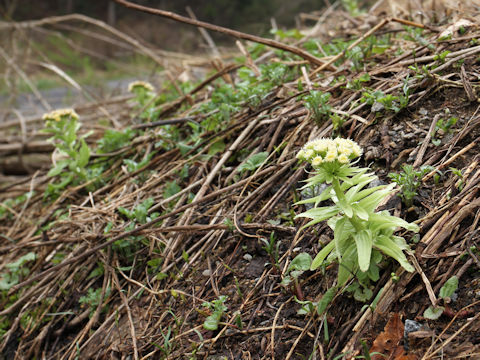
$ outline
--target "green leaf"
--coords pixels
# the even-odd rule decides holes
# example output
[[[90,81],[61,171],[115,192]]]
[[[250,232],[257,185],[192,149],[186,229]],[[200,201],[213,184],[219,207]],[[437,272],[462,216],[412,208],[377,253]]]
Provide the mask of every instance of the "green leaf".
[[[252,155],[243,162],[237,169],[237,171],[241,173],[248,170],[252,171],[257,169],[259,167],[265,162],[269,155],[269,153],[267,152],[262,152]]]
[[[356,197],[363,187],[370,183],[370,182],[374,180],[369,178],[362,181],[354,186],[351,187],[345,194],[346,201],[349,203],[353,203],[354,202],[354,198]]]
[[[353,235],[357,248],[358,259],[358,263],[361,271],[365,272],[368,271],[370,264],[370,260],[372,249],[373,242],[372,235],[371,231],[367,230],[363,230]]]
[[[119,206],[117,209],[119,213],[123,214],[125,216],[129,219],[131,220],[134,217],[131,211],[123,207]]]
[[[311,177],[308,179],[306,181],[307,184],[302,187],[301,189],[305,189],[305,188],[317,185],[322,184],[326,182],[327,172],[322,168],[318,170],[317,170],[315,176]]]
[[[310,269],[310,270],[314,270],[321,266],[326,257],[331,253],[335,246],[335,242],[334,241],[330,241],[326,246],[324,246],[322,250],[316,255],[311,264]]]
[[[341,218],[337,220],[335,224],[334,235],[334,240],[336,252],[339,259],[340,260],[341,260],[343,247],[343,240],[345,240],[349,235],[344,229],[347,220],[345,217],[341,217]]]
[[[135,207],[133,213],[136,220],[142,224],[146,223],[148,213],[148,209],[152,206],[154,202],[154,198],[149,198],[144,201]]]
[[[444,299],[446,298],[450,298],[455,292],[458,288],[458,277],[456,276],[451,276],[445,283],[441,288],[440,291],[439,296]]]
[[[289,266],[287,272],[294,270],[306,271],[310,269],[312,263],[312,259],[310,255],[307,253],[303,252],[303,253],[298,254],[292,261]]]
[[[304,217],[314,219],[301,228],[303,229],[318,223],[338,214],[339,210],[338,206],[329,206],[327,207],[314,208],[302,213],[297,215],[295,218]]]
[[[356,273],[358,267],[357,258],[358,260],[355,244],[351,244],[345,251],[339,264],[337,286],[341,286],[345,285],[352,276]]]
[[[351,205],[344,199],[338,199],[338,201],[336,202],[339,207],[349,219],[350,218],[353,216],[353,209]]]
[[[22,256],[14,262],[6,264],[6,266],[9,270],[14,271],[18,270],[21,267],[27,262],[32,261],[36,259],[36,255],[34,252],[30,252]]]
[[[170,182],[167,182],[164,190],[163,195],[164,199],[167,199],[176,194],[182,190],[180,186],[174,181]]]
[[[368,221],[369,217],[369,212],[363,208],[363,207],[358,204],[353,204],[352,207],[354,214],[363,220]]]
[[[81,139],[81,145],[78,154],[77,163],[78,167],[83,168],[87,165],[90,157],[90,150],[85,141],[85,140]]]
[[[360,302],[365,302],[370,299],[373,295],[373,294],[372,290],[366,287],[359,287],[359,288],[355,290],[354,295],[355,300],[359,301]]]
[[[66,160],[61,160],[57,162],[56,166],[50,170],[47,174],[48,177],[53,177],[59,175],[65,167],[69,164],[69,160],[64,159]]]
[[[395,184],[391,184],[386,187],[385,186],[381,186],[370,189],[366,189],[357,195],[362,196],[360,195],[367,194],[368,190],[375,190],[368,196],[363,197],[361,200],[355,200],[358,201],[358,205],[370,213],[374,211],[378,205],[392,190],[395,186]]]
[[[330,288],[329,288],[322,297],[320,301],[318,302],[317,307],[317,313],[318,315],[322,315],[335,296],[337,292],[337,287],[335,286]]]
[[[217,140],[211,144],[208,151],[208,155],[215,155],[215,154],[223,152],[226,146],[223,140],[217,138]]]
[[[393,258],[400,263],[401,266],[406,270],[413,273],[414,269],[413,266],[408,262],[403,252],[393,240],[385,236],[380,235],[374,239],[374,246],[387,255]]]
[[[219,322],[222,314],[219,312],[214,312],[214,313],[206,318],[203,324],[204,328],[207,330],[214,331],[218,329]]]
[[[445,309],[444,307],[440,306],[437,307],[429,306],[424,312],[423,316],[428,319],[433,320],[437,320],[443,313]]]
[[[375,213],[370,215],[370,222],[373,226],[370,227],[373,232],[375,232],[393,227],[401,227],[411,231],[418,232],[420,227],[413,223],[409,223],[402,219],[394,216],[389,215],[388,211],[381,211],[383,212]]]
[[[379,280],[380,276],[379,275],[379,268],[377,264],[373,258],[372,258],[370,262],[370,265],[368,270],[366,273],[366,274],[370,279],[371,280],[375,282]],[[379,252],[377,251],[377,253],[381,253]]]
[[[105,130],[103,137],[99,141],[98,139],[98,144],[99,152],[103,153],[107,153],[112,152],[129,144],[130,139],[135,135],[135,131],[129,128],[121,131],[110,129]]]
[[[315,203],[315,207],[316,206],[322,201],[329,200],[332,196],[332,186],[328,186],[320,195],[303,200],[300,201],[295,203],[297,205],[311,203]]]

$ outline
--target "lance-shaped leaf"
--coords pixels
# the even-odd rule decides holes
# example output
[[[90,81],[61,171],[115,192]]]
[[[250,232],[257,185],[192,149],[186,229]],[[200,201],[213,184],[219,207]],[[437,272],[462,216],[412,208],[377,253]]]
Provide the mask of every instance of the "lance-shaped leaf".
[[[330,288],[329,288],[318,303],[317,306],[317,311],[318,315],[322,315],[335,296],[337,291],[337,287],[335,286]]]
[[[356,247],[353,242],[346,250],[343,255],[342,259],[339,263],[338,276],[338,286],[342,286],[346,284],[349,279],[355,274],[358,268],[357,256]]]
[[[353,235],[357,248],[358,259],[358,263],[361,271],[365,272],[368,271],[370,264],[370,260],[372,249],[373,242],[372,235],[371,231],[367,230],[363,230]]]
[[[69,160],[64,159],[57,162],[56,166],[49,171],[47,175],[49,177],[53,177],[59,175],[63,170],[69,163]]]
[[[413,223],[409,223],[402,219],[394,216],[389,215],[388,211],[383,211],[379,213],[371,214],[370,218],[372,225],[370,228],[374,232],[393,227],[400,227],[416,232],[420,231],[418,225]]]
[[[331,241],[316,255],[311,264],[310,269],[310,270],[314,270],[321,266],[323,263],[325,259],[332,251],[335,247],[335,245],[334,241]]]
[[[295,203],[297,205],[311,203],[315,203],[315,207],[316,206],[322,201],[329,200],[332,196],[332,186],[328,186],[320,195],[299,201]]]
[[[349,234],[345,231],[344,230],[345,224],[347,220],[345,217],[341,217],[341,218],[337,220],[335,224],[334,235],[334,240],[336,252],[339,260],[340,262],[342,257],[342,252],[345,251],[345,247],[343,245],[344,240],[348,237],[349,237]]]
[[[378,205],[392,190],[395,186],[395,184],[391,184],[387,186],[381,186],[370,189],[366,189],[362,191],[362,192],[356,195],[362,195],[363,191],[366,193],[370,190],[375,190],[372,193],[365,197],[360,200],[357,200],[359,205],[369,213],[373,212]]]
[[[413,273],[414,269],[413,266],[408,262],[404,254],[395,242],[386,236],[380,235],[374,241],[374,246],[387,255],[393,258],[400,263],[401,266],[406,270]]]
[[[305,217],[314,219],[308,223],[304,227],[303,225],[302,229],[311,226],[327,219],[333,216],[337,215],[340,210],[337,206],[330,206],[328,207],[313,208],[297,215],[295,218],[301,217]]]
[[[90,158],[90,150],[85,141],[85,140],[82,139],[81,141],[81,145],[78,154],[78,163],[77,163],[80,168],[84,168],[88,163]]]

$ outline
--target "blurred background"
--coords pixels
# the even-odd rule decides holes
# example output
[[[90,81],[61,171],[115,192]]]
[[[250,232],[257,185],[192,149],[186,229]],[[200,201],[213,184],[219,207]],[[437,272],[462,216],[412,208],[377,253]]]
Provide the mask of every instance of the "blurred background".
[[[112,0],[0,0],[0,121],[19,117],[15,110],[24,116],[33,116],[51,108],[70,106],[92,102],[126,93],[127,84],[133,80],[147,80],[160,87],[165,79],[196,82],[212,69],[212,52],[197,28],[160,17],[128,9]],[[198,0],[135,0],[138,4],[170,11],[189,17],[194,16],[200,20],[265,37],[280,37],[272,29],[284,30],[314,25],[327,8],[367,7],[369,2],[365,0]],[[221,34],[209,32],[221,55],[220,62],[226,62],[236,56],[241,55],[234,39]]]
[[[111,0],[51,0],[41,1],[19,0],[2,0],[0,9],[3,20],[10,20],[21,21],[75,13],[83,14],[103,21],[127,33],[140,37],[146,41],[166,49],[178,51],[187,51],[198,50],[199,43],[197,38],[198,32],[192,27],[127,9]],[[279,27],[293,27],[300,24],[300,13],[310,13],[321,10],[336,1],[320,0],[176,0],[137,0],[136,3],[155,8],[171,11],[188,16],[186,8],[190,7],[198,19],[208,22],[259,35],[267,35],[272,26],[270,19],[274,18]],[[217,34],[211,34],[215,40],[222,42],[225,38]],[[173,24],[175,36],[171,37]],[[178,42],[180,36],[182,41]]]

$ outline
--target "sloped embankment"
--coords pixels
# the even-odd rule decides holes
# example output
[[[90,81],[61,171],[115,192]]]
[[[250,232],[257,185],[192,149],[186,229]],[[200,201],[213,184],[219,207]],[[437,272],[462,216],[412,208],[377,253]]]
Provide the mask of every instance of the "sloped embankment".
[[[478,23],[465,22],[452,28],[450,36],[439,37],[447,25],[439,28],[369,17],[350,18],[357,25],[378,24],[366,36],[350,26],[328,37],[300,36],[297,30],[277,35],[323,61],[322,71],[291,52],[248,46],[241,58],[220,64],[212,75],[198,84],[176,82],[154,90],[139,84],[132,97],[79,110],[80,134],[93,130],[85,142],[89,149],[88,163],[70,157],[81,169],[65,167],[48,177],[49,167],[12,183],[1,185],[1,273],[0,348],[6,358],[99,358],[132,356],[136,358],[307,358],[316,353],[317,359],[361,352],[360,339],[374,340],[389,318],[395,318],[397,336],[378,336],[375,349],[398,359],[430,358],[441,351],[449,357],[479,353],[479,238],[476,230],[479,217],[478,124]],[[340,136],[356,140],[365,150],[360,164],[371,167],[383,182],[389,182],[388,173],[403,173],[403,185],[412,180],[415,196],[408,197],[403,190],[404,203],[393,193],[387,206],[391,212],[420,226],[420,237],[409,236],[418,272],[406,273],[391,262],[383,262],[379,280],[372,285],[366,304],[355,300],[347,288],[339,292],[321,316],[296,313],[301,307],[297,300],[319,301],[336,280],[336,266],[328,266],[321,271],[303,273],[295,286],[281,285],[291,261],[300,251],[315,255],[333,236],[326,223],[300,232],[303,221],[293,219],[304,207],[293,204],[303,196],[298,189],[309,174],[294,155],[309,138]],[[439,294],[440,289],[454,274],[459,280],[456,301],[443,304],[448,310],[437,321],[423,318],[424,311]],[[23,146],[23,154],[52,150],[37,130],[43,125],[35,121],[3,125],[2,130],[13,141],[26,134],[42,140],[43,148]],[[423,330],[403,339],[403,320],[417,320]],[[114,111],[117,116],[111,125],[97,120]],[[412,164],[415,170],[408,171],[403,165]]]

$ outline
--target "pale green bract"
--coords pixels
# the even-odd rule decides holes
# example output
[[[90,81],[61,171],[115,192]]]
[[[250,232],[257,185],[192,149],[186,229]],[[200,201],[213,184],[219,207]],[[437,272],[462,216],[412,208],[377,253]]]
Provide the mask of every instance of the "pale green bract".
[[[314,170],[313,175],[306,182],[305,188],[317,186],[324,183],[329,184],[320,195],[295,203],[300,204],[314,203],[314,207],[296,216],[312,219],[302,229],[327,220],[327,223],[334,232],[334,239],[322,248],[311,263],[311,270],[317,269],[326,261],[335,261],[339,262],[338,285],[343,286],[355,273],[361,284],[364,277],[374,281],[378,280],[378,268],[376,264],[381,261],[380,252],[396,260],[406,270],[411,272],[415,270],[407,259],[404,252],[410,249],[404,238],[393,235],[399,227],[418,233],[418,226],[391,215],[386,211],[375,211],[378,205],[393,191],[395,184],[377,186],[369,188],[369,184],[378,179],[369,169],[353,166],[352,162],[362,154],[362,150],[356,142],[346,139],[322,139],[310,140],[297,154],[297,159],[309,162]],[[333,201],[334,205],[319,207],[320,203],[327,200]]]

